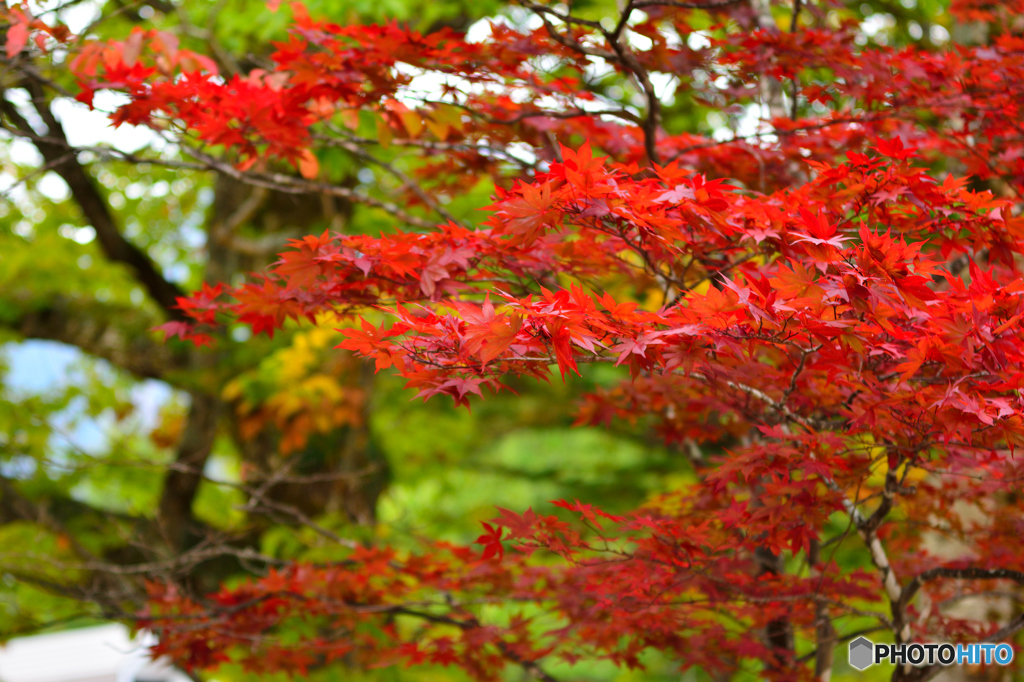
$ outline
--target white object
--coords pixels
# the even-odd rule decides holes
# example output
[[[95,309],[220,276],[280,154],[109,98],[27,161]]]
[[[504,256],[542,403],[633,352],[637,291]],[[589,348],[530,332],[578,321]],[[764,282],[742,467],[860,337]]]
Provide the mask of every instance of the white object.
[[[155,641],[150,633],[142,633],[133,640],[130,636],[127,628],[119,624],[104,625],[13,639],[0,648],[0,682],[191,682],[188,676],[164,662],[150,660],[149,648]]]

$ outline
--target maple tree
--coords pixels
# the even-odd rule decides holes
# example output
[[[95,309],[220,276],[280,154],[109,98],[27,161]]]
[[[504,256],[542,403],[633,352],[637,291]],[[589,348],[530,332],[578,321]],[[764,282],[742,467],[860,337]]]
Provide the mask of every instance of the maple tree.
[[[500,509],[472,545],[429,539],[404,547],[332,536],[346,551],[342,559],[287,562],[204,594],[173,581],[153,580],[135,622],[160,634],[157,651],[197,671],[230,662],[257,671],[305,672],[335,661],[366,667],[436,665],[457,667],[477,680],[498,679],[510,665],[545,681],[585,659],[640,669],[652,651],[718,679],[831,679],[842,644],[863,634],[903,641],[1012,641],[1024,628],[1019,610],[958,613],[954,606],[973,596],[1016,595],[1023,582],[1019,446],[1024,443],[1020,256],[1024,253],[1023,5],[954,1],[945,11],[981,30],[981,38],[923,39],[892,45],[870,39],[854,10],[841,3],[631,0],[617,11],[523,1],[517,21],[493,21],[482,38],[444,27],[420,33],[398,23],[341,25],[292,3],[290,35],[265,65],[223,76],[215,57],[182,48],[170,32],[137,28],[120,39],[73,42],[69,63],[83,104],[105,89],[128,96],[110,117],[115,125],[148,126],[178,143],[183,159],[146,162],[215,172],[245,186],[343,199],[388,214],[391,225],[375,234],[330,231],[291,239],[272,265],[241,283],[209,282],[188,297],[151,278],[150,295],[170,302],[163,334],[214,347],[239,322],[268,337],[313,325],[323,339],[404,380],[412,396],[472,407],[512,389],[519,378],[572,382],[594,365],[625,367],[629,374],[582,397],[576,422],[608,428],[639,422],[655,431],[693,478],[627,512],[608,512],[599,500],[552,501],[553,509]],[[252,439],[268,418],[290,430],[280,449],[300,448],[319,427],[352,420],[361,409],[312,386],[319,399],[298,422],[287,400],[245,409]],[[66,31],[13,6],[6,10],[8,59],[75,41]],[[338,149],[386,170],[395,180],[390,196],[373,195],[342,183],[322,161]],[[485,181],[495,188],[484,220],[474,225],[446,208]],[[715,138],[708,117],[745,108],[761,119],[753,132]],[[666,110],[683,97],[699,104],[703,125],[671,131]],[[941,668],[896,666],[893,680],[932,680]],[[383,159],[397,148],[414,159],[403,168]]]

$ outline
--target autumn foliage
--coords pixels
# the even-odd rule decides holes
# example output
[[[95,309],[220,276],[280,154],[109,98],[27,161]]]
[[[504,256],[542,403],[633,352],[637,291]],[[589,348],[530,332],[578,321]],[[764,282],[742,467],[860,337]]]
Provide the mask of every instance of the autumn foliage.
[[[242,322],[261,334],[311,322],[337,329],[337,346],[404,378],[413,396],[467,406],[505,389],[509,375],[572,382],[586,362],[628,367],[629,378],[586,396],[577,411],[580,425],[648,421],[695,479],[626,515],[602,512],[601,500],[557,501],[547,510],[501,509],[471,548],[426,540],[415,552],[355,544],[344,562],[293,565],[197,600],[157,583],[139,623],[160,633],[159,651],[197,669],[237,660],[257,670],[298,672],[338,659],[359,666],[456,665],[477,680],[498,680],[509,665],[551,681],[554,667],[594,658],[638,668],[651,648],[719,678],[828,679],[836,652],[861,631],[898,641],[971,641],[1013,638],[1024,621],[948,615],[936,604],[969,593],[1022,584],[1024,364],[1024,216],[1024,41],[1009,5],[953,2],[956,18],[991,23],[984,43],[892,47],[858,40],[860,27],[834,2],[789,5],[631,0],[620,14],[596,21],[561,5],[520,3],[537,21],[493,23],[482,40],[444,28],[422,36],[397,24],[358,27],[310,17],[296,2],[290,41],[277,45],[272,68],[223,79],[207,57],[180,49],[167,35],[139,30],[119,42],[85,42],[72,63],[85,103],[101,88],[128,95],[112,122],[152,127],[186,143],[193,160],[247,182],[354,198],[392,216],[394,228],[378,235],[324,233],[293,240],[272,267],[238,286],[212,285],[179,302],[187,320],[164,324],[166,334],[214,345],[228,323]],[[407,146],[421,158],[392,202],[334,184],[317,159],[330,148],[371,149]],[[764,127],[726,140],[662,127],[665,75],[711,110],[756,105]],[[453,220],[443,207],[486,177],[498,188],[479,226]],[[6,50],[16,54],[37,26],[15,8]],[[619,102],[594,85],[595,68],[636,90]],[[930,679],[937,669],[895,668],[894,679]],[[862,552],[855,570],[833,561],[839,548]],[[296,626],[308,637],[278,637]]]

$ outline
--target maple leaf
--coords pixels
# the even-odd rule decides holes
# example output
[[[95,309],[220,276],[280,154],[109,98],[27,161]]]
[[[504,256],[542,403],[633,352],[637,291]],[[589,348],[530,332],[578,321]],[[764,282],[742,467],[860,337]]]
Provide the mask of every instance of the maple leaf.
[[[903,141],[900,137],[896,137],[889,140],[880,139],[876,140],[874,148],[883,156],[896,159],[902,161],[917,155],[913,149],[905,148]]]
[[[390,343],[386,340],[391,334],[382,327],[378,328],[365,320],[361,320],[361,330],[351,327],[337,330],[348,338],[336,347],[354,351],[366,356],[375,358],[375,371],[378,372],[391,366],[395,362],[395,358],[389,351]]]
[[[799,238],[794,243],[809,242],[815,245],[827,245],[842,249],[842,243],[851,238],[836,236],[837,227],[829,222],[826,216],[820,214],[814,215],[802,207],[800,213],[801,223],[806,226],[809,234],[795,233]]]
[[[502,537],[505,530],[500,526],[494,526],[486,522],[481,523],[485,530],[473,543],[478,544],[483,546],[482,557],[485,561],[492,558],[496,558],[500,562],[504,556],[504,546],[502,542]]]
[[[594,158],[590,141],[588,138],[578,150],[573,150],[559,144],[564,166],[580,174],[586,174],[603,169],[603,163],[604,157]]]
[[[820,303],[825,292],[811,272],[798,261],[791,261],[788,268],[781,264],[777,270],[777,275],[771,281],[781,299],[785,301],[787,305],[795,308]]]
[[[177,337],[184,341],[191,341],[196,347],[213,346],[213,338],[209,335],[195,332],[193,325],[185,322],[177,321],[171,321],[158,326],[153,327],[151,331],[163,331],[165,341],[173,337]]]
[[[572,511],[579,512],[582,518],[594,524],[598,527],[602,527],[598,517],[602,517],[617,523],[624,523],[625,517],[610,514],[595,507],[593,505],[581,503],[578,499],[570,503],[564,500],[552,500],[551,503],[559,507]]]
[[[736,293],[728,289],[724,291],[711,287],[705,295],[701,296],[691,291],[687,298],[690,310],[699,315],[706,318],[708,324],[725,325],[734,313],[742,308]]]
[[[289,241],[289,245],[295,247],[295,250],[282,253],[279,259],[274,265],[275,272],[287,280],[289,287],[304,288],[311,286],[321,274],[321,263],[322,251],[331,241],[326,229],[320,237],[308,236],[303,239],[294,239]]]
[[[456,306],[462,316],[467,322],[464,349],[467,354],[479,356],[484,366],[489,362],[503,354],[515,341],[522,327],[523,321],[520,315],[497,315],[488,295],[482,307],[477,308],[471,304],[457,303]]]
[[[516,189],[518,196],[506,199],[490,208],[496,209],[496,216],[503,216],[503,220],[495,224],[495,233],[500,234],[512,234],[515,238],[511,241],[512,245],[530,243],[539,237],[550,218],[553,201],[552,184],[548,182],[538,187],[528,184],[520,184]]]
[[[495,525],[509,529],[508,539],[520,539],[529,537],[533,532],[534,527],[539,519],[538,515],[530,508],[520,515],[508,509],[497,507],[500,516],[493,520]]]
[[[563,380],[567,371],[571,371],[580,376],[577,365],[573,356],[570,331],[564,320],[557,318],[547,323],[547,330],[550,337],[550,342],[555,354],[557,363]]]
[[[649,336],[646,332],[640,334],[634,339],[625,339],[619,344],[610,350],[619,353],[615,366],[619,365],[631,355],[636,355],[646,358],[646,351],[649,346],[661,345],[665,343],[663,340]]]
[[[679,184],[673,189],[665,192],[660,195],[656,201],[661,202],[667,202],[677,204],[686,201],[693,201],[696,195],[692,187],[685,184]]]

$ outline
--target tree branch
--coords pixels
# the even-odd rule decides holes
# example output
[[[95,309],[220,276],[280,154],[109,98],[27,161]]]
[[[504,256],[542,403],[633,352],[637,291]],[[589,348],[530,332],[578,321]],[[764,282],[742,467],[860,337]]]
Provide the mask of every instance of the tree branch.
[[[34,108],[48,129],[47,137],[55,139],[53,143],[36,136],[31,126],[0,93],[0,110],[18,130],[31,135],[38,150],[45,160],[66,183],[89,224],[93,227],[102,250],[109,259],[129,266],[154,301],[163,308],[169,319],[184,320],[184,313],[177,308],[177,298],[186,295],[178,286],[166,280],[146,253],[125,239],[118,228],[109,207],[93,181],[75,156],[68,156],[67,149],[74,149],[68,142],[63,128],[50,109],[48,100],[39,82],[28,75],[23,84],[29,92]]]
[[[463,620],[441,615],[426,613],[403,607],[392,608],[393,613],[419,618],[430,622],[439,623],[453,626],[463,630],[468,630],[482,627],[479,621],[474,617]],[[543,682],[558,682],[558,680],[545,671],[534,661],[525,659],[514,651],[503,641],[498,640],[495,645],[506,659],[522,667],[525,671]]]
[[[189,363],[189,351],[154,342],[146,333],[149,324],[141,323],[136,329],[124,324],[126,316],[113,314],[107,315],[99,314],[86,304],[61,297],[51,300],[43,307],[24,313],[9,321],[0,321],[2,325],[11,329],[25,338],[55,341],[74,346],[91,355],[102,359],[141,378],[168,380],[168,376],[177,370],[186,368]]]
[[[223,404],[216,397],[194,391],[184,431],[176,452],[175,465],[181,465],[171,469],[166,475],[158,509],[158,525],[161,533],[169,546],[179,551],[187,548],[191,536],[195,534],[193,526],[192,506],[202,479],[202,471],[211,452],[217,431],[217,421]]]
[[[229,163],[182,144],[182,150],[202,163],[207,169],[214,170],[238,181],[256,187],[262,187],[290,194],[300,194],[311,193],[337,197],[383,210],[406,224],[425,229],[433,229],[436,224],[410,214],[392,202],[376,199],[346,187],[320,182],[301,179],[287,174],[271,172],[264,173],[240,171]]]
[[[924,571],[903,587],[898,603],[901,610],[905,610],[913,598],[925,583],[943,578],[971,580],[1010,580],[1024,586],[1024,572],[1005,568],[991,569],[976,567],[950,568],[946,567],[938,567]]]

